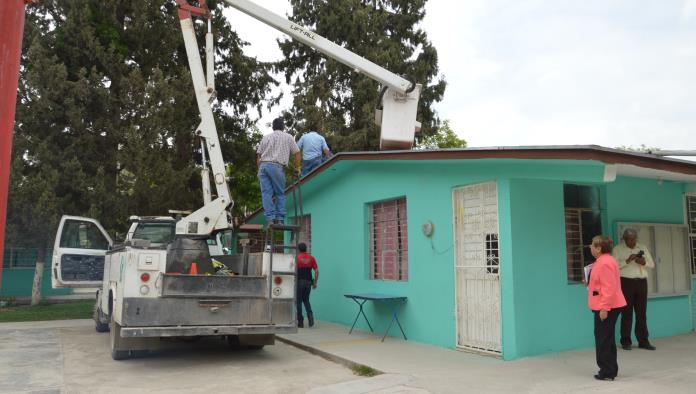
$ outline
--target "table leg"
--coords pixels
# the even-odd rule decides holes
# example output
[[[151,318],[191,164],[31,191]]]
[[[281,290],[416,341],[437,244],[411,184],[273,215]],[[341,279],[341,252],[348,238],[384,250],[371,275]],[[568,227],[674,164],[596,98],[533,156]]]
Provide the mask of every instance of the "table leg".
[[[405,340],[407,340],[407,338],[399,321],[398,320],[398,313],[402,305],[402,302],[396,302],[396,304],[389,303],[391,308],[390,308],[392,312],[392,318],[389,324],[381,341],[382,342],[383,342],[395,320]]]
[[[349,332],[349,334],[351,334],[357,321],[358,320],[360,315],[362,314],[369,327],[372,333],[373,332],[374,332],[373,328],[372,328],[370,323],[365,314],[364,315],[363,307],[364,303],[368,300],[362,300],[364,301],[360,302],[358,300],[351,298],[352,299],[359,305],[359,311],[353,323]]]

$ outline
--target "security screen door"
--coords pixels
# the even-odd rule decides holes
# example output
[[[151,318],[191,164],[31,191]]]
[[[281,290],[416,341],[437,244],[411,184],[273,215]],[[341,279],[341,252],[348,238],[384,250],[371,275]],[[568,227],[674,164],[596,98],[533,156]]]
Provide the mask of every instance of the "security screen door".
[[[453,190],[455,253],[455,278],[457,337],[457,347],[482,352],[499,354],[501,349],[500,302],[498,221],[497,187],[495,181],[461,187]]]

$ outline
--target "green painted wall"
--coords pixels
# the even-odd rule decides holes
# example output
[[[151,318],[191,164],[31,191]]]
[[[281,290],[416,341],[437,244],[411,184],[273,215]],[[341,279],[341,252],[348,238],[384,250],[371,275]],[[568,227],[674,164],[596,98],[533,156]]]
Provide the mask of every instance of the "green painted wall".
[[[511,222],[512,252],[512,291],[503,276],[503,299],[512,304],[512,318],[509,310],[504,310],[503,333],[514,332],[513,343],[504,342],[504,357],[508,359],[550,352],[593,346],[592,317],[586,306],[586,291],[584,285],[567,282],[563,197],[563,181],[515,179],[510,181],[510,212],[501,212],[501,221],[507,216]],[[649,180],[619,177],[616,181],[601,187],[606,211],[603,217],[605,233],[614,234],[617,221],[683,223],[683,185],[665,182],[661,185]],[[648,322],[651,338],[680,334],[692,329],[690,300],[688,295],[649,299]]]
[[[586,306],[586,288],[580,284],[569,284],[567,280],[563,196],[563,182],[603,184],[604,165],[594,162],[503,160],[468,160],[464,161],[340,161],[303,185],[304,211],[312,215],[312,251],[319,263],[321,275],[318,288],[311,295],[316,317],[350,326],[358,310],[357,305],[342,295],[349,293],[377,292],[408,296],[408,300],[399,317],[410,340],[451,348],[456,346],[452,204],[452,190],[459,186],[497,179],[499,196],[501,257],[501,293],[503,356],[507,359],[593,346],[592,317]],[[367,203],[407,196],[409,248],[409,280],[404,282],[369,280]],[[602,188],[606,210],[604,227],[611,234],[616,220],[652,221],[677,223],[683,220],[683,184],[620,178]],[[689,296],[651,299],[649,306],[649,324],[653,338],[689,331],[692,327]],[[366,303],[366,312],[377,332],[383,332],[392,316],[384,306]],[[420,225],[429,220],[435,224],[435,231],[431,239],[422,235]],[[357,327],[368,329],[361,317]],[[400,336],[394,326],[390,332],[392,336]],[[625,198],[628,193],[641,198]]]
[[[681,183],[673,182],[664,182],[660,184],[655,180],[634,178],[618,177],[616,181],[606,185],[607,205],[607,216],[615,242],[620,241],[617,232],[617,222],[649,222],[683,224],[685,219],[684,202],[684,193],[689,186]],[[680,296],[650,299],[648,306],[648,326],[651,337],[659,337],[679,334],[693,330],[693,325],[691,319],[691,301],[689,296]]]
[[[312,303],[318,318],[351,325],[358,307],[342,294],[360,292],[379,292],[409,296],[408,302],[399,316],[409,339],[447,347],[455,347],[454,262],[452,228],[452,190],[457,186],[511,177],[550,179],[564,174],[583,182],[596,181],[603,176],[603,167],[596,163],[576,163],[540,161],[502,160],[481,160],[454,162],[340,162],[303,186],[304,210],[312,215],[312,250],[319,263],[321,275],[319,286],[312,296]],[[377,281],[369,280],[367,216],[367,203],[394,198],[407,195],[409,234],[409,280],[405,282]],[[509,289],[513,288],[512,278],[506,270],[513,245],[505,239],[505,227],[510,224],[501,219],[502,258],[501,281],[509,283],[503,286],[502,306],[506,311],[515,309]],[[391,317],[387,308],[367,303],[366,311],[377,331],[386,329]],[[432,238],[423,237],[419,226],[429,219],[436,225]],[[500,181],[500,210],[511,204],[507,199],[506,181]],[[505,341],[511,341],[515,334],[514,326],[503,324]],[[359,328],[368,329],[362,318],[358,322]],[[505,347],[514,347],[514,341],[505,343]],[[399,335],[398,331],[393,328],[390,334]],[[564,226],[560,223],[562,241]]]
[[[33,279],[35,270],[32,268],[12,268],[14,269],[3,268],[2,288],[0,290],[0,296],[5,297],[31,297],[31,293],[33,284]],[[44,269],[42,281],[41,292],[42,297],[72,294],[72,289],[52,289],[51,284],[51,276],[50,267]]]
[[[692,317],[692,330],[696,330],[696,301],[695,303],[696,297],[696,276],[694,276],[692,280],[692,293],[691,297]]]
[[[592,317],[586,306],[586,288],[579,284],[568,284],[567,278],[563,194],[563,182],[525,179],[510,180],[511,207],[509,214],[513,244],[512,259],[507,266],[512,269],[513,291],[505,294],[508,302],[514,303],[515,314],[504,319],[504,332],[512,331],[516,333],[516,347],[508,346],[504,347],[504,357],[508,359],[592,345]]]

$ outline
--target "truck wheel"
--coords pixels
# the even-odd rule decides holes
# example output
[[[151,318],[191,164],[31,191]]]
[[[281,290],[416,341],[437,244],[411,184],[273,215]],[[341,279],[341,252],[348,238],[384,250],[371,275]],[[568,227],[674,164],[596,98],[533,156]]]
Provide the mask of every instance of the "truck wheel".
[[[106,317],[101,310],[101,309],[98,305],[99,301],[98,299],[95,305],[93,314],[93,318],[95,322],[95,327],[96,331],[101,333],[109,331],[109,323],[103,323],[106,319]]]
[[[113,320],[113,313],[111,319],[110,341],[111,355],[113,360],[121,360],[126,359],[130,357],[130,351],[117,349],[119,340],[121,340],[120,335],[120,325]]]

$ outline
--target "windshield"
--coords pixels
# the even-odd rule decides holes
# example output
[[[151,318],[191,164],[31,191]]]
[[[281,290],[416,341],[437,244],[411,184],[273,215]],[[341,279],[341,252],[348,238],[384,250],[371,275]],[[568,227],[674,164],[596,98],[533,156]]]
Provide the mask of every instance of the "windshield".
[[[160,223],[146,222],[142,222],[138,224],[133,235],[133,239],[142,239],[149,240],[153,243],[159,243],[166,244],[173,241],[175,233],[175,222]]]

